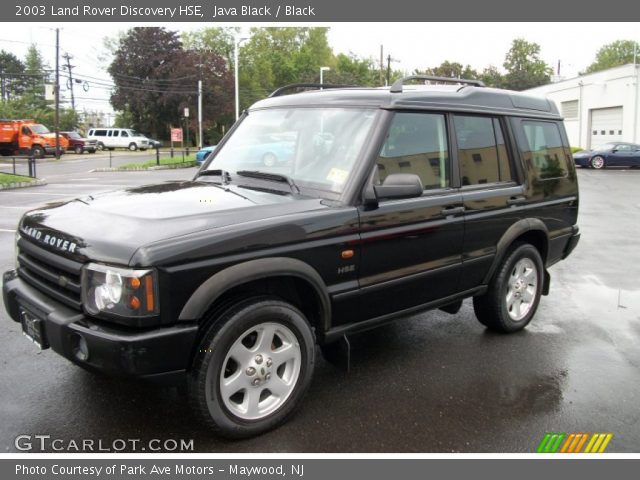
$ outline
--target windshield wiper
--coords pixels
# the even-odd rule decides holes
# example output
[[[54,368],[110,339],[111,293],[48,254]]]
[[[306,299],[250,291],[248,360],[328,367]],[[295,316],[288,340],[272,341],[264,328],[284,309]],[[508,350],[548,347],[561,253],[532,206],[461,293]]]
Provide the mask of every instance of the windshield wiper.
[[[240,176],[261,179],[279,182],[288,184],[292,191],[300,195],[300,190],[293,180],[293,179],[284,174],[272,173],[250,170],[242,170],[235,172]]]
[[[212,170],[205,170],[198,173],[198,176],[220,176],[223,185],[228,185],[228,184],[231,179],[231,177],[228,171],[219,169],[216,169]]]

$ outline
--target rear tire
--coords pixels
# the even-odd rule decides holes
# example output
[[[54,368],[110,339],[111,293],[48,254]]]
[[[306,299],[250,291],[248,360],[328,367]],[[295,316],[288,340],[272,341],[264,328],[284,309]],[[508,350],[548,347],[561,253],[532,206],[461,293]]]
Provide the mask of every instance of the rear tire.
[[[99,151],[103,151],[105,148],[104,144],[102,142],[98,142],[96,145],[96,149]]]
[[[293,305],[272,297],[263,297],[244,300],[227,309],[215,323],[209,327],[196,351],[188,382],[189,394],[192,405],[207,425],[218,434],[230,438],[245,438],[263,433],[283,423],[295,410],[310,385],[315,359],[315,341],[313,331],[303,314]]]
[[[537,309],[542,291],[544,266],[539,252],[533,245],[526,243],[516,243],[511,248],[494,274],[486,293],[473,299],[474,309],[476,316],[481,323],[490,329],[501,332],[510,333],[523,329],[532,319]]]

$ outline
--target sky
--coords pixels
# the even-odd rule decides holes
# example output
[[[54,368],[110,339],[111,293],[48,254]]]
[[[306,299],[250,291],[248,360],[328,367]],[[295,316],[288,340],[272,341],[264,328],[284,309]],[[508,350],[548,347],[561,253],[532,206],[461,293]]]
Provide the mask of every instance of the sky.
[[[353,53],[361,57],[379,59],[382,44],[385,58],[390,54],[393,60],[391,69],[411,72],[415,69],[436,66],[445,60],[456,61],[480,70],[489,65],[502,69],[502,63],[513,39],[519,37],[541,45],[541,58],[556,70],[559,60],[562,76],[574,77],[594,60],[596,51],[603,45],[619,39],[640,40],[640,23],[510,23],[355,23],[309,24],[304,26],[326,26],[330,28],[328,36],[329,42],[335,53]],[[112,37],[134,26],[163,26],[175,30],[195,30],[210,26],[235,26],[230,24],[182,23],[150,24],[126,23],[68,23],[56,24],[36,23],[30,24],[0,23],[0,48],[12,52],[22,59],[31,41],[38,45],[47,62],[53,67],[55,60],[55,28],[60,27],[61,54],[67,52],[73,56],[72,64],[76,66],[75,72],[108,80],[106,72],[107,62],[100,58],[104,55],[103,37]],[[79,108],[111,112],[107,99],[108,90],[90,86],[87,92],[75,88]],[[262,24],[241,26],[246,31],[252,26],[262,26]],[[324,77],[330,82],[330,71]],[[265,26],[289,26],[283,24]]]

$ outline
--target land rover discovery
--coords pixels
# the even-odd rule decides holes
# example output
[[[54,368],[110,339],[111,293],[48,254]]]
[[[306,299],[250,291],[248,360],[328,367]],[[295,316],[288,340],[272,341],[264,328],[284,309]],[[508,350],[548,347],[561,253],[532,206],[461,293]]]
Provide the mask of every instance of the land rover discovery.
[[[479,81],[417,77],[424,85],[410,85],[413,76],[386,88],[328,88],[285,95],[280,89],[245,112],[191,181],[174,181],[85,197],[32,210],[21,218],[17,235],[17,268],[4,274],[3,297],[10,316],[34,342],[89,370],[157,380],[186,381],[194,407],[217,433],[230,437],[248,437],[280,425],[298,406],[311,381],[317,346],[331,360],[348,351],[348,335],[421,310],[437,308],[456,314],[464,298],[472,298],[476,316],[487,328],[503,332],[517,332],[532,320],[541,299],[550,289],[549,267],[568,256],[577,244],[578,183],[564,127],[555,105],[547,100],[484,87]],[[259,147],[267,135],[292,152],[286,162],[264,163]]]

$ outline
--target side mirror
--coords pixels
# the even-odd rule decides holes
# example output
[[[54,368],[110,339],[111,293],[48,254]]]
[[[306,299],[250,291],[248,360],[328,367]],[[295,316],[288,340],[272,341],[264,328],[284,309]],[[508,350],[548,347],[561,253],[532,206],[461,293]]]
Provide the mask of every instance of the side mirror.
[[[373,185],[373,189],[378,200],[383,199],[399,199],[420,197],[423,193],[424,188],[421,180],[419,176],[415,174],[401,173],[387,175],[382,185]]]
[[[615,153],[619,150],[615,148],[610,151],[613,153]]]

